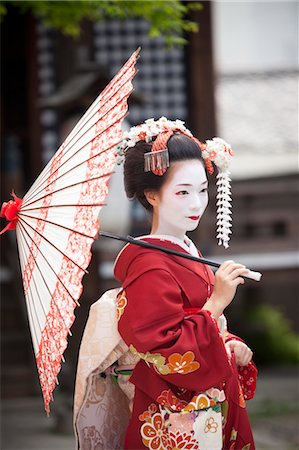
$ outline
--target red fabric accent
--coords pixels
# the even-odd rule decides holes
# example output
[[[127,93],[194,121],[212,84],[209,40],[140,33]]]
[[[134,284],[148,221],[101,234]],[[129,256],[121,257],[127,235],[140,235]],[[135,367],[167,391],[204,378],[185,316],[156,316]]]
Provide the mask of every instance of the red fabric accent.
[[[210,176],[211,175],[214,173],[214,168],[212,162],[211,163],[210,159],[206,158],[204,160],[206,168]]]
[[[17,197],[13,191],[11,194],[14,199],[15,200],[10,200],[9,202],[5,202],[3,203],[1,208],[0,217],[2,217],[9,221],[10,221],[10,223],[6,225],[6,226],[0,233],[0,235],[9,230],[11,230],[15,229],[17,224],[18,218],[18,214],[20,210],[22,203],[22,199]]]
[[[258,370],[252,360],[247,366],[238,367],[238,369],[239,381],[243,392],[244,398],[245,400],[249,400],[253,398],[255,394],[256,389]]]
[[[211,175],[214,173],[214,168],[212,163],[210,159],[208,158],[204,158],[205,165],[207,170],[210,176]],[[198,140],[198,143],[202,151],[204,151],[207,145],[199,142]]]
[[[170,138],[174,133],[174,131],[172,130],[166,130],[162,132],[158,134],[158,135],[152,146],[152,147],[151,151],[153,152],[162,150],[166,148],[167,147],[167,143]]]
[[[253,361],[250,361],[247,366],[237,366],[239,381],[242,389],[243,395],[245,400],[249,400],[253,398],[255,394],[256,390],[257,378],[258,374],[258,370]],[[236,340],[241,342],[245,342],[241,338],[231,333],[227,333],[226,342]]]
[[[183,308],[186,316],[187,316],[199,313],[201,309],[199,308]]]

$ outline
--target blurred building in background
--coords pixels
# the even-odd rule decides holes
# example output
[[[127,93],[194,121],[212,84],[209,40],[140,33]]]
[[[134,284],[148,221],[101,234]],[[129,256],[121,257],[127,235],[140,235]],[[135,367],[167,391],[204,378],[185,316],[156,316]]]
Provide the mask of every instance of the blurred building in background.
[[[204,2],[204,10],[194,13],[193,20],[200,22],[200,33],[189,37],[189,45],[184,48],[166,50],[160,38],[150,39],[147,35],[148,24],[142,20],[113,21],[83,25],[81,38],[75,41],[45,27],[29,15],[21,16],[11,7],[2,26],[2,90],[1,94],[2,198],[7,200],[12,186],[21,197],[83,112],[137,47],[142,47],[138,74],[134,81],[135,90],[131,98],[126,126],[134,125],[147,118],[165,116],[186,121],[190,129],[202,140],[218,135],[227,140],[235,151],[233,169],[234,226],[232,242],[228,253],[218,248],[216,244],[213,187],[209,208],[199,230],[192,235],[204,254],[219,260],[234,258],[263,273],[263,283],[249,282],[238,295],[238,307],[230,312],[232,323],[240,329],[240,311],[250,304],[268,303],[279,306],[298,331],[299,327],[295,316],[298,268],[296,213],[298,199],[297,84],[298,24],[297,5],[292,2],[266,3]],[[39,391],[28,327],[13,232],[2,237],[1,283],[2,287],[1,313],[2,319],[2,396],[33,395]],[[119,246],[101,240],[95,243],[93,259],[84,283],[84,290],[66,357],[61,376],[62,386],[72,392],[75,366],[79,342],[90,304],[105,290],[114,286],[113,261]],[[149,232],[148,218],[141,207],[118,195],[123,191],[120,168],[116,170],[108,209],[103,212],[102,227],[111,232],[138,235]]]
[[[298,311],[299,284],[298,279],[299,256],[298,251],[298,202],[299,196],[298,167],[298,5],[293,2],[266,3],[262,2],[214,2],[213,7],[213,29],[216,82],[215,93],[217,117],[217,133],[230,143],[235,152],[232,165],[234,222],[232,240],[229,252],[230,257],[263,272],[262,283],[247,283],[245,288],[240,290],[238,299],[241,308],[245,305],[266,303],[276,307],[291,321],[293,329],[299,332]],[[210,251],[217,253],[214,243],[210,242]],[[236,313],[232,324],[237,325],[238,319]],[[221,260],[227,257],[221,251]]]

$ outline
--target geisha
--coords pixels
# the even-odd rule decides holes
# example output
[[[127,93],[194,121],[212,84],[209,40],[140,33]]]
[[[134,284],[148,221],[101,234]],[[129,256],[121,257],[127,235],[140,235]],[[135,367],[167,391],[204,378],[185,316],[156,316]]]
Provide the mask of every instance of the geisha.
[[[257,372],[252,359],[252,351],[240,338],[228,332],[223,311],[233,300],[238,286],[243,283],[249,269],[233,261],[225,261],[215,274],[205,265],[156,250],[128,244],[122,249],[115,262],[115,276],[122,288],[107,293],[94,305],[84,335],[79,360],[75,404],[75,425],[80,449],[146,449],[251,450],[255,448],[245,402],[254,396]],[[173,122],[161,117],[157,122],[152,119],[126,133],[120,152],[124,162],[124,179],[127,197],[137,199],[152,215],[151,234],[137,238],[170,249],[196,256],[201,254],[186,233],[196,229],[208,203],[208,174],[213,170],[212,161],[218,168],[218,239],[227,248],[230,234],[230,201],[227,168],[232,153],[228,144],[217,138],[202,145],[180,121]]]

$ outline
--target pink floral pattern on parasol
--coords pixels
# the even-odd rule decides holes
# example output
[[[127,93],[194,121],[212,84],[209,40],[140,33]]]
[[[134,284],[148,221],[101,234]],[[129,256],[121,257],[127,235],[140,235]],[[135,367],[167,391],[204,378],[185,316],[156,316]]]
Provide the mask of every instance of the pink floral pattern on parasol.
[[[11,223],[5,228],[10,229],[16,228],[24,288],[30,324],[45,408],[48,413],[53,390],[57,382],[57,376],[60,370],[64,352],[67,346],[67,336],[75,318],[74,311],[82,291],[82,278],[91,259],[91,247],[99,231],[99,213],[108,193],[108,184],[116,159],[115,150],[122,138],[121,126],[128,109],[127,100],[133,89],[132,80],[136,72],[135,66],[138,58],[139,49],[130,58],[86,112],[37,179],[25,196],[16,206]]]

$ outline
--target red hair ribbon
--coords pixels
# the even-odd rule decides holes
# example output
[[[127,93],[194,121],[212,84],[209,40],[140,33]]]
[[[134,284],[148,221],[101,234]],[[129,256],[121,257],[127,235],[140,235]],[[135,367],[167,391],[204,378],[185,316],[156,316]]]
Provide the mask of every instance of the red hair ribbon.
[[[156,140],[153,143],[151,151],[153,152],[163,150],[167,148],[167,143],[170,138],[174,133],[174,130],[166,130],[161,132],[157,135],[157,136]]]
[[[209,175],[212,175],[214,171],[214,168],[212,163],[210,159],[208,158],[204,158],[204,162]],[[207,146],[207,145],[200,142],[195,138],[193,136],[193,140],[199,145],[202,152],[204,151]]]
[[[18,213],[20,210],[22,203],[22,199],[18,198],[13,191],[11,194],[14,199],[15,200],[10,200],[9,202],[5,202],[3,203],[1,208],[0,217],[2,217],[9,221],[9,222],[5,228],[0,232],[0,235],[9,230],[12,230],[16,228],[16,226],[18,219]]]
[[[146,154],[145,157],[148,161],[146,165],[146,171],[150,170],[156,175],[162,176],[166,171],[169,166],[169,159],[167,145],[168,140],[172,137],[175,132],[177,132],[186,136],[193,140],[198,146],[201,151],[203,151],[205,147],[205,144],[202,144],[198,139],[193,136],[180,130],[172,130],[166,129],[158,134],[156,139],[153,143],[152,147],[151,152]],[[210,175],[213,173],[214,169],[212,163],[209,159],[203,159],[207,170]]]

